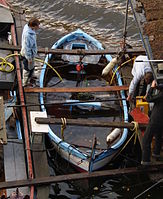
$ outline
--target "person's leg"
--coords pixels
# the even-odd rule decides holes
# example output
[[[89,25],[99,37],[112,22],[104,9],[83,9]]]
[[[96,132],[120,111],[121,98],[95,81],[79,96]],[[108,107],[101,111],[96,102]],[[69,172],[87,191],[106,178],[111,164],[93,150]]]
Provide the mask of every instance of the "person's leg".
[[[28,61],[24,56],[23,59],[23,73],[22,86],[26,86],[28,82],[29,74],[30,70],[29,72],[28,65]]]
[[[35,63],[33,58],[32,62],[28,67],[30,71],[29,76],[29,80],[30,78],[29,82],[31,79],[34,79],[34,65]]]
[[[151,144],[154,132],[154,130],[152,126],[153,125],[148,124],[148,125],[145,131],[142,144],[142,149],[143,147],[142,152],[142,161],[145,162],[150,162],[151,150]]]
[[[28,79],[29,81],[29,71],[28,71],[24,69],[23,70],[23,77],[22,86],[26,86],[29,82]]]
[[[34,72],[34,68],[30,70],[29,73],[29,78],[32,78]]]
[[[158,156],[159,158],[161,149],[162,141],[163,127],[158,127],[156,128],[155,129],[155,136],[154,134],[155,138],[155,144],[153,152],[153,155]]]

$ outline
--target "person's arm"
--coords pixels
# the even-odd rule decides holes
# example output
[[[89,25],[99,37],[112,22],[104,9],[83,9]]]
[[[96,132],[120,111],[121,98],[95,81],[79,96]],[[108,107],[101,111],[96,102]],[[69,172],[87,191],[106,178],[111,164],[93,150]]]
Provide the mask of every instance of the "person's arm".
[[[154,94],[154,92],[156,88],[156,83],[155,79],[152,83],[151,87],[148,92],[147,95],[146,99],[148,103],[149,102],[155,102],[161,99],[163,99],[163,92],[159,92],[156,94]]]
[[[31,40],[29,35],[26,35],[25,40],[25,56],[26,58],[29,62],[32,61],[32,52],[31,48],[32,48],[31,44]]]
[[[134,93],[137,85],[141,78],[140,76],[135,75],[132,80],[129,87],[129,93],[127,99],[127,101],[130,101],[131,100]]]

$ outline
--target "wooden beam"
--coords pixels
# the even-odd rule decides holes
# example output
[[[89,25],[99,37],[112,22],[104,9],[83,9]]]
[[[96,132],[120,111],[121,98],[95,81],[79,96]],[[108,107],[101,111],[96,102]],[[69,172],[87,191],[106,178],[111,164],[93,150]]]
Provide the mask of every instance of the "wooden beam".
[[[68,125],[81,126],[98,127],[108,127],[123,128],[127,128],[132,129],[134,128],[134,124],[133,123],[123,122],[112,122],[106,121],[100,122],[96,120],[80,119],[81,120],[75,119],[66,119],[66,124]],[[44,118],[36,117],[35,120],[38,124],[58,124],[58,125],[62,124],[62,123],[61,119],[56,118],[52,117],[48,118]],[[139,128],[146,128],[147,124],[140,123],[139,126]]]
[[[68,103],[65,99],[65,101],[63,100],[59,100],[61,101],[57,100],[49,103],[33,103],[33,104],[31,103],[23,105],[18,104],[16,105],[14,104],[13,106],[12,104],[7,106],[7,108],[14,107],[20,107],[24,106],[26,107],[39,106],[43,105],[47,106],[51,106],[66,105],[71,105],[76,104],[74,105],[78,104],[89,103],[95,102],[94,103],[98,102],[102,102],[117,101],[124,101],[122,100],[126,101],[126,98],[109,98],[111,99],[107,98],[109,99],[104,99],[92,100],[88,100],[72,101],[68,101]]]
[[[92,50],[90,51],[82,49],[71,50],[59,49],[40,48],[38,49],[38,53],[41,53],[46,54],[48,53],[53,54],[61,54],[78,55],[95,55],[112,54],[117,54],[117,49],[113,48],[111,48],[103,50]],[[6,45],[0,43],[0,49],[3,50],[9,50],[20,51],[21,49],[21,47],[20,46]],[[145,52],[144,48],[139,48],[137,47],[133,49],[126,49],[126,53],[130,53],[136,55],[145,54]]]
[[[4,103],[3,96],[0,96],[0,114],[1,112],[0,117],[0,140],[1,144],[7,144],[7,138],[6,127],[5,116]]]
[[[87,172],[83,173],[72,174],[55,176],[31,179],[23,180],[12,181],[4,182],[0,182],[0,189],[6,189],[19,187],[23,187],[35,185],[36,186],[47,185],[53,183],[64,182],[68,181],[77,180],[87,179],[101,177],[117,177],[123,175],[134,175],[140,173],[158,172],[162,170],[163,170],[163,164],[159,164],[161,165],[154,165],[150,166],[147,168],[139,168],[139,169],[135,167],[132,168],[118,169],[109,170],[97,171],[90,173]]]
[[[51,93],[49,92],[54,93],[63,93],[68,92],[66,93],[82,92],[110,92],[115,91],[128,90],[129,87],[127,86],[107,86],[103,87],[76,87],[66,88],[67,87],[58,88],[60,87],[56,88],[38,88],[26,87],[24,88],[24,92],[29,93]]]

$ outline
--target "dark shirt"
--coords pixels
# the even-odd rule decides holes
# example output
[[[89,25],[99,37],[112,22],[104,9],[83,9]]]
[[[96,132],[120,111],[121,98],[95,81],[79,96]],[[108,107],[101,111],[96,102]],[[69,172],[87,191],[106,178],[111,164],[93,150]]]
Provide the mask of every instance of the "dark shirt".
[[[154,102],[154,106],[152,110],[152,112],[150,118],[150,124],[159,126],[163,126],[163,89],[160,90],[159,89],[157,94],[154,94],[155,89],[154,88],[150,88],[148,92],[146,100],[148,101],[146,102]]]

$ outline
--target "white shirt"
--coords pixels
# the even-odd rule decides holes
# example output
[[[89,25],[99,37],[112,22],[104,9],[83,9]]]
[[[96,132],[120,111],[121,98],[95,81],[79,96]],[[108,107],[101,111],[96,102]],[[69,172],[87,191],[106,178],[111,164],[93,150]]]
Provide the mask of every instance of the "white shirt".
[[[131,72],[133,76],[133,78],[130,84],[129,89],[129,95],[133,95],[134,92],[139,81],[144,77],[145,73],[150,72],[152,72],[151,66],[150,66],[149,62],[136,62],[137,60],[141,60],[146,61],[148,60],[148,57],[143,55],[140,55],[135,59],[135,63],[134,61],[132,72]]]

